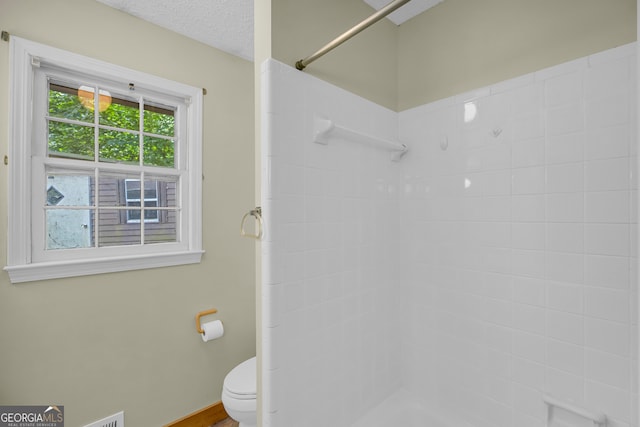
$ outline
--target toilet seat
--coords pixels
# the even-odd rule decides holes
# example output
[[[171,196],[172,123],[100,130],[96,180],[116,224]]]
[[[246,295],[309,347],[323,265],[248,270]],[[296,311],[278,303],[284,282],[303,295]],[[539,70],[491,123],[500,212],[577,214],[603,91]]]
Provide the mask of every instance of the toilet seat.
[[[241,363],[231,370],[225,378],[223,385],[223,392],[229,397],[239,400],[256,400],[256,376],[256,356]]]

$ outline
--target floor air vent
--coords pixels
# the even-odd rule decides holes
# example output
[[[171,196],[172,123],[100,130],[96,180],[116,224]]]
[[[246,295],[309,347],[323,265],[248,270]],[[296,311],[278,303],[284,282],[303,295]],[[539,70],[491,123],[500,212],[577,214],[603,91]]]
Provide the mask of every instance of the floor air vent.
[[[124,412],[120,412],[89,424],[83,427],[124,427]]]

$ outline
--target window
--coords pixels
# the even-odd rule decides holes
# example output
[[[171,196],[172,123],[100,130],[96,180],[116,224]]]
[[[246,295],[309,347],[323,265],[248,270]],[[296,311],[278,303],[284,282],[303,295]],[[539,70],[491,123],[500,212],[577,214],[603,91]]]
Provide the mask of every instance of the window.
[[[11,116],[9,241],[7,270],[13,283],[17,282],[199,262],[201,257],[201,180],[202,90],[17,38],[11,37],[12,72]]]
[[[124,181],[125,187],[126,206],[139,208],[144,205],[144,223],[159,223],[158,209],[149,209],[149,208],[158,206],[158,181],[149,181],[145,183],[144,190],[141,187],[141,180],[128,179]],[[127,214],[126,223],[139,223],[141,219],[141,209],[126,210]]]

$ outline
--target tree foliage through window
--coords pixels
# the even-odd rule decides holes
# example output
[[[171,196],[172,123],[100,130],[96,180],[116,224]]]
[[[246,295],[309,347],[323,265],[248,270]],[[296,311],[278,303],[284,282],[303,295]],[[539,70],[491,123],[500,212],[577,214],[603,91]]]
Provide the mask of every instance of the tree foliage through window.
[[[96,153],[95,140],[97,130],[98,146],[98,157],[100,161],[139,164],[142,153],[142,164],[149,166],[174,167],[174,145],[175,123],[174,111],[171,107],[155,104],[144,99],[144,113],[140,115],[140,105],[137,100],[124,97],[113,97],[105,91],[99,90],[99,111],[93,111],[93,87],[88,93],[92,98],[88,100],[78,95],[78,89],[51,83],[49,90],[49,124],[48,129],[49,151],[50,155],[95,160]],[[142,119],[142,130],[139,124]]]

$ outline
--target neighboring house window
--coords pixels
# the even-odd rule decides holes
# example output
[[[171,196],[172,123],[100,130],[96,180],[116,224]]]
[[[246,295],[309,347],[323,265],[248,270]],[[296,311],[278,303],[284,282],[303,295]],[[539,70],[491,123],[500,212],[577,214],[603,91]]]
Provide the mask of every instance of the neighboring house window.
[[[146,181],[142,191],[140,180],[124,179],[126,206],[138,208],[142,206],[145,206],[144,217],[144,223],[159,223],[158,209],[151,209],[158,206],[158,181]],[[139,223],[141,219],[141,209],[132,209],[126,211],[126,223]]]
[[[201,257],[201,166],[202,90],[18,38],[12,36],[11,45],[12,68],[9,219],[8,271],[12,282],[17,282],[199,262]]]

